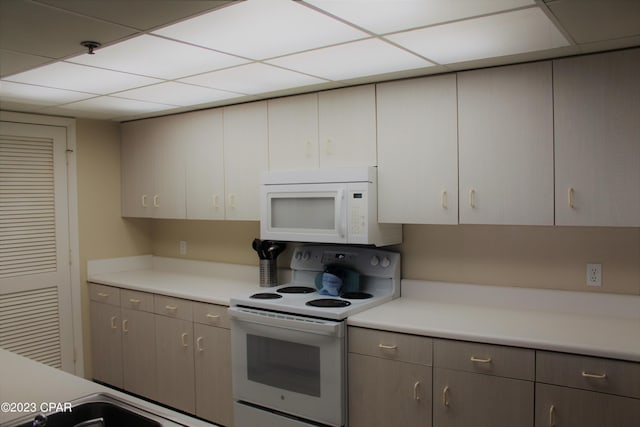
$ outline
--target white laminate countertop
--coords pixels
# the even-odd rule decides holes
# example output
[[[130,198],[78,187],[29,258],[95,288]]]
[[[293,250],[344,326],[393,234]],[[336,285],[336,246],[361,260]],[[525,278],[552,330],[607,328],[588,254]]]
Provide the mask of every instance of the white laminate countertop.
[[[88,282],[96,283],[187,299],[223,305],[229,305],[229,301],[232,296],[254,290],[259,291],[259,271],[257,267],[240,265],[148,256],[144,256],[92,261],[88,262]],[[288,271],[279,269],[279,276],[285,281],[288,276]]]
[[[190,427],[210,427],[214,425],[131,396],[40,363],[5,350],[0,349],[0,411],[0,426],[13,420],[40,413],[41,405],[49,403],[64,404],[83,397],[97,393],[107,393],[154,414],[167,418]],[[27,412],[12,412],[9,407],[5,407],[5,403],[14,403],[29,404]],[[35,404],[36,412],[31,411],[32,404]]]
[[[435,337],[472,341],[613,358],[640,362],[640,296],[604,294],[447,283],[402,280],[402,297],[348,318],[349,325]]]

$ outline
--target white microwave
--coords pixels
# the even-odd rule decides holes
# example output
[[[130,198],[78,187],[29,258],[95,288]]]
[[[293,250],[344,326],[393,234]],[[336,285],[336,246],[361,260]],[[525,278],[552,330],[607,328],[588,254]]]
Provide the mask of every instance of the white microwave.
[[[261,190],[261,238],[271,240],[326,243],[363,244],[381,246],[402,243],[402,229],[400,224],[379,224],[377,212],[377,167],[361,168],[323,169],[300,171],[270,171],[264,175]]]

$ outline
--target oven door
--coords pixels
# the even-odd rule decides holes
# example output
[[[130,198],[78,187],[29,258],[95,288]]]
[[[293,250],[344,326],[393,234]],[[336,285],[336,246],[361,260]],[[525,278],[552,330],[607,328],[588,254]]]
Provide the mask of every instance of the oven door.
[[[299,241],[329,243],[347,243],[347,208],[345,204],[345,193],[346,189],[344,184],[317,184],[263,185],[261,195],[261,238],[271,240]]]
[[[245,402],[305,419],[333,426],[343,426],[346,420],[345,341],[345,322],[323,320],[240,307],[230,307],[229,312],[231,317],[233,394],[236,401]]]

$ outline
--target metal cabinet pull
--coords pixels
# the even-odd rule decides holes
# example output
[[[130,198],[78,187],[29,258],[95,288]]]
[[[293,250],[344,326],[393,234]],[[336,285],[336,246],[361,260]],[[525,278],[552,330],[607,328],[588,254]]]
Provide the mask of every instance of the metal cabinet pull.
[[[470,359],[471,362],[480,363],[489,363],[493,360],[490,358],[480,358],[473,356],[471,356]]]
[[[329,156],[333,154],[332,149],[332,141],[331,139],[327,139],[325,147],[325,154]]]
[[[96,295],[101,298],[105,298],[106,299],[111,294],[100,292]]]
[[[388,345],[380,343],[378,346],[380,349],[389,350],[395,350],[397,349],[397,345]]]
[[[177,306],[170,305],[166,305],[165,308],[166,310],[171,312],[174,313],[177,311]]]
[[[220,207],[219,204],[219,196],[218,194],[214,194],[212,197],[212,203],[214,208],[217,209]]]
[[[141,302],[141,300],[136,298],[131,298],[130,297],[129,302],[134,305],[139,305]]]
[[[469,204],[471,208],[475,208],[476,206],[475,193],[476,193],[475,189],[470,189],[469,192]]]
[[[141,197],[141,204],[143,208],[147,208],[148,207],[147,203],[147,199],[148,195],[147,194],[143,194]]]
[[[210,314],[212,313],[207,313],[206,316],[209,320],[213,321],[217,321],[220,317],[220,315]]]
[[[154,195],[153,198],[153,205],[155,208],[159,208],[160,207],[159,202],[159,195]]]
[[[445,386],[442,393],[442,400],[443,406],[448,407],[449,407],[449,386]]]
[[[420,381],[416,381],[414,384],[413,389],[413,399],[417,401],[421,400],[420,399],[419,390],[420,385]]]
[[[549,425],[550,427],[554,427],[556,425],[555,420],[555,405],[551,405],[549,411]]]
[[[188,344],[186,340],[188,336],[189,335],[185,332],[186,333],[182,333],[181,338],[181,342],[183,347],[188,347]]]
[[[581,373],[582,377],[588,378],[599,379],[606,379],[607,377],[606,373],[598,374],[582,371]]]
[[[448,201],[447,192],[446,190],[442,190],[441,195],[441,206],[443,209],[447,209],[448,207]]]
[[[574,189],[571,187],[569,187],[567,196],[568,198],[568,207],[572,209],[574,209],[575,208],[574,203]]]
[[[122,322],[122,329],[124,333],[128,333],[129,332],[128,325],[128,319],[124,319]]]
[[[229,208],[234,209],[235,209],[236,205],[235,204],[235,195],[234,193],[230,193],[228,197],[228,202]]]
[[[117,327],[116,322],[117,318],[116,316],[112,316],[110,320],[112,330],[113,329],[117,329]]]
[[[204,351],[204,350],[201,345],[201,343],[204,338],[205,337],[199,336],[196,341],[196,345],[197,351],[201,352]]]

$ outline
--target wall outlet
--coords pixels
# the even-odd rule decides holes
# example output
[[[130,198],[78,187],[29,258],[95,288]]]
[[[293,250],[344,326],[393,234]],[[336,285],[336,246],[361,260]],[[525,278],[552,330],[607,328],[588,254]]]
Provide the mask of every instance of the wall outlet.
[[[602,264],[593,264],[589,263],[587,265],[586,278],[586,282],[587,286],[602,286]]]
[[[179,251],[180,255],[186,255],[187,253],[187,242],[185,241],[180,241],[179,244]]]

